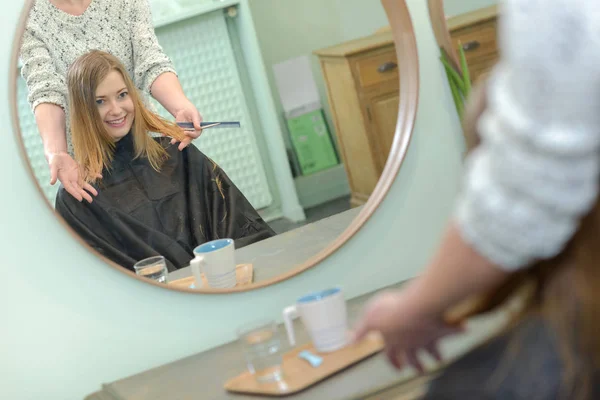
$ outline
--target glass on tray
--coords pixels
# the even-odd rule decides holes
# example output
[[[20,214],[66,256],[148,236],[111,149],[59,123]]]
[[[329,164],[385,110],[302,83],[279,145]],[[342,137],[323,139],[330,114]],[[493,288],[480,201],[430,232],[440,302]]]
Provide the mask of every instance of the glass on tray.
[[[283,375],[282,364],[281,342],[278,330],[277,325],[274,321],[258,321],[241,326],[237,331],[237,336],[243,350],[248,370],[254,375],[257,381],[263,383],[280,381]]]

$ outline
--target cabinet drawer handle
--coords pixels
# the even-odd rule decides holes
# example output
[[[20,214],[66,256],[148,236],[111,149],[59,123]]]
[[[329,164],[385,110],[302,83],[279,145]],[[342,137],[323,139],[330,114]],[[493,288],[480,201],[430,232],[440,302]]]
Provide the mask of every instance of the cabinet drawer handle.
[[[395,69],[397,66],[398,65],[394,62],[386,62],[378,67],[378,72],[383,73]]]
[[[463,50],[466,51],[474,50],[480,46],[480,42],[474,40],[463,44],[462,47]]]

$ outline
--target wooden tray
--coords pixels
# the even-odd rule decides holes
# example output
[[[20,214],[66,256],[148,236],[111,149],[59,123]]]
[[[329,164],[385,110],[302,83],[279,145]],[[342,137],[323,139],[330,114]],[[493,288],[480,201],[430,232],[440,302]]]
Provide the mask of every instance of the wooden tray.
[[[236,267],[236,274],[237,282],[236,286],[241,286],[251,284],[253,280],[253,264],[238,264]],[[168,283],[171,286],[179,287],[184,288],[190,288],[192,284],[196,283],[195,277],[193,275],[188,277],[172,281]],[[208,287],[208,283],[204,274],[202,272],[203,287],[206,288]],[[198,285],[195,285],[195,288],[198,289]]]
[[[311,343],[294,349],[284,354],[282,367],[283,371],[283,380],[279,382],[267,383],[259,383],[251,373],[247,371],[225,383],[224,387],[227,391],[240,393],[276,396],[285,396],[299,392],[337,373],[382,350],[384,344],[380,334],[370,334],[360,342],[331,353],[320,353],[316,351]],[[306,349],[323,358],[323,363],[318,367],[314,368],[306,361],[297,357],[297,354]]]

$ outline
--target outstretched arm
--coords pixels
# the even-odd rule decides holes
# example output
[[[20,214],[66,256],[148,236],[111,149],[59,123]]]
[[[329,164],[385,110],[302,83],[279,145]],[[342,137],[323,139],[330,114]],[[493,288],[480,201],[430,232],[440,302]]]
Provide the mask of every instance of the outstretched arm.
[[[134,74],[136,85],[143,90],[148,92],[179,122],[194,122],[194,131],[186,132],[188,139],[183,140],[179,147],[180,151],[192,142],[190,141],[200,136],[201,130],[200,125],[202,118],[195,106],[186,97],[171,61],[165,53],[159,43],[154,30],[150,8],[148,0],[132,0],[132,4],[130,16],[132,23],[132,41],[134,56]]]
[[[25,30],[20,54],[23,64],[21,72],[28,89],[28,99],[35,116],[37,127],[43,142],[45,156],[49,165],[52,185],[59,179],[69,194],[79,201],[85,200],[92,202],[92,195],[97,195],[97,191],[92,187],[80,181],[78,166],[68,153],[65,110],[67,106],[66,97],[66,84],[63,77],[57,73],[49,51],[44,42],[37,37],[29,28]]]

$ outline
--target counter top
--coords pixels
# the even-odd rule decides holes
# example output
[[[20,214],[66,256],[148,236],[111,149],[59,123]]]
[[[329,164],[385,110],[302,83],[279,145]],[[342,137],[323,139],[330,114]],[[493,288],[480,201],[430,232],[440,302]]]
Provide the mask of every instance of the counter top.
[[[334,215],[275,236],[235,250],[236,264],[249,263],[253,264],[254,275],[253,282],[259,282],[271,279],[283,274],[304,263],[307,259],[323,250],[348,227],[359,213],[363,206],[359,206]],[[179,280],[192,276],[191,270],[188,266],[169,274],[169,281]]]
[[[86,400],[154,400],[177,399],[246,400],[257,400],[270,397],[251,396],[229,393],[223,389],[223,384],[229,379],[245,371],[245,364],[238,343],[231,342],[198,354],[104,385],[101,391],[90,395]],[[413,370],[409,368],[399,371],[394,370],[387,362],[384,355],[380,353],[357,364],[299,393],[285,397],[294,400],[335,400],[364,399],[376,392],[377,400],[390,399],[399,399],[397,386],[410,381],[414,376]],[[440,347],[447,361],[453,359],[494,333],[505,322],[506,314],[501,312],[492,315],[479,318],[469,322],[466,334],[447,339]],[[373,294],[367,294],[348,301],[348,315],[352,325],[360,316],[365,303]],[[309,339],[300,325],[299,321],[295,321],[298,345],[306,343]],[[423,362],[428,369],[433,370],[437,367],[428,357]],[[280,325],[283,342],[286,342],[283,327]],[[396,284],[390,288],[399,288],[402,284]],[[392,393],[390,396],[381,393]]]

